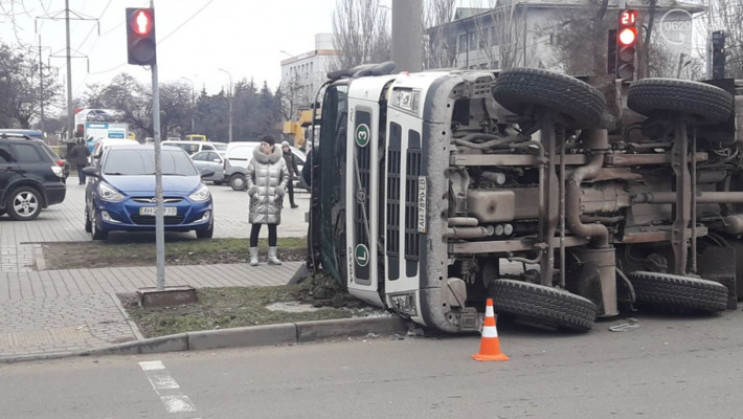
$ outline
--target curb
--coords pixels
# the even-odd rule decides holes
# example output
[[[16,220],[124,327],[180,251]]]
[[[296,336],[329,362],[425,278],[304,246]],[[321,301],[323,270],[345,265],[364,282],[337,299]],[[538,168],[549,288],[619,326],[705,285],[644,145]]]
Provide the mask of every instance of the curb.
[[[231,348],[282,345],[290,345],[340,337],[357,337],[371,334],[388,335],[397,333],[406,334],[409,328],[406,320],[397,316],[343,319],[288,323],[216,330],[190,332],[145,339],[141,341],[129,342],[92,350],[51,354],[28,355],[4,358],[0,358],[0,362],[9,363],[28,361],[55,359],[76,356],[94,356],[148,354]]]

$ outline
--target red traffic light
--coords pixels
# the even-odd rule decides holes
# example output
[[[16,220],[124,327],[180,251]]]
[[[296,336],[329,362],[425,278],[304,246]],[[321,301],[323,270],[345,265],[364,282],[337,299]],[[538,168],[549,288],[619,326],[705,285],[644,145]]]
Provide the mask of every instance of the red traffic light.
[[[140,36],[147,36],[152,29],[153,25],[153,21],[152,16],[149,9],[138,9],[133,15],[129,22],[129,24],[134,32],[135,33]]]
[[[621,46],[630,46],[634,44],[637,38],[637,30],[633,27],[628,27],[621,30],[616,38]]]
[[[126,8],[127,45],[128,63],[136,65],[156,65],[156,55],[155,16],[154,9],[150,8]]]

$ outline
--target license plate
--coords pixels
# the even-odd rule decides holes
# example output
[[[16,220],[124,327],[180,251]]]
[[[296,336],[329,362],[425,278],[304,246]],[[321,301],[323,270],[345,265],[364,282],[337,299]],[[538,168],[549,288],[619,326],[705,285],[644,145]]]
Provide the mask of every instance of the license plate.
[[[146,216],[156,216],[156,207],[140,207],[139,215]],[[163,207],[163,212],[164,216],[173,216],[177,215],[177,207]]]

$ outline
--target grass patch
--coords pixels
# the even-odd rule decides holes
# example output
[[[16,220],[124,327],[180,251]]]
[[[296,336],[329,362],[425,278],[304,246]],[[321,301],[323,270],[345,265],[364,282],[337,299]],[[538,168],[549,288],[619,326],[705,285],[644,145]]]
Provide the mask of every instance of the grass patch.
[[[64,269],[137,266],[153,266],[156,262],[156,245],[149,236],[147,241],[116,242],[112,241],[74,242],[48,242],[42,244],[46,269]],[[246,263],[248,259],[248,239],[227,238],[223,239],[165,241],[165,260],[167,265],[192,265],[230,263]],[[301,261],[306,259],[306,238],[278,238],[279,257],[284,261]],[[258,241],[264,258],[268,247],[266,238]]]
[[[120,296],[124,307],[145,337],[153,337],[195,331],[308,321],[380,315],[383,311],[366,305],[348,296],[330,284],[326,283],[313,285],[311,280],[305,284],[267,287],[241,287],[207,288],[197,290],[198,303],[167,307],[139,307],[133,295]],[[265,306],[278,302],[299,302],[317,307],[317,311],[305,312],[271,311]],[[319,287],[325,289],[325,295],[333,287],[334,298],[322,300],[315,298],[315,294],[319,294]]]

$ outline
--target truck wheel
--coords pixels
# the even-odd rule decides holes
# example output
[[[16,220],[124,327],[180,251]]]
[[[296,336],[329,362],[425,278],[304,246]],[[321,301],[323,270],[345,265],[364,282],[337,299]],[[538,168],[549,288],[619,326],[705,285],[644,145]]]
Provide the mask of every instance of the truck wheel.
[[[704,83],[685,80],[661,78],[647,78],[633,82],[629,88],[627,100],[627,106],[634,111],[645,116],[651,116],[658,113],[669,112],[676,112],[694,116],[700,119],[700,123],[705,124],[719,123],[728,120],[734,109],[733,97],[723,89]]]
[[[498,75],[493,92],[495,100],[507,109],[519,115],[525,115],[535,106],[543,107],[558,112],[572,120],[571,128],[596,128],[601,126],[606,107],[604,96],[600,91],[590,85],[575,78],[559,73],[542,69],[530,68],[511,68],[503,71]]]
[[[722,284],[712,281],[685,276],[645,271],[636,271],[627,275],[635,290],[637,303],[660,308],[673,309],[682,309],[695,311],[712,312],[722,311],[727,308],[728,292],[727,288]]]
[[[20,186],[12,191],[12,193],[8,196],[6,204],[6,209],[10,218],[17,221],[29,221],[37,218],[42,210],[42,200],[41,196],[37,190],[28,186]]]
[[[232,189],[236,191],[244,191],[246,187],[246,183],[245,178],[242,174],[235,174],[230,177],[229,184]]]
[[[517,318],[544,325],[580,332],[584,332],[591,329],[595,320],[597,310],[595,304],[586,298],[558,289],[516,280],[499,279],[491,282],[488,292],[494,303],[494,309],[496,313],[509,314]]]

